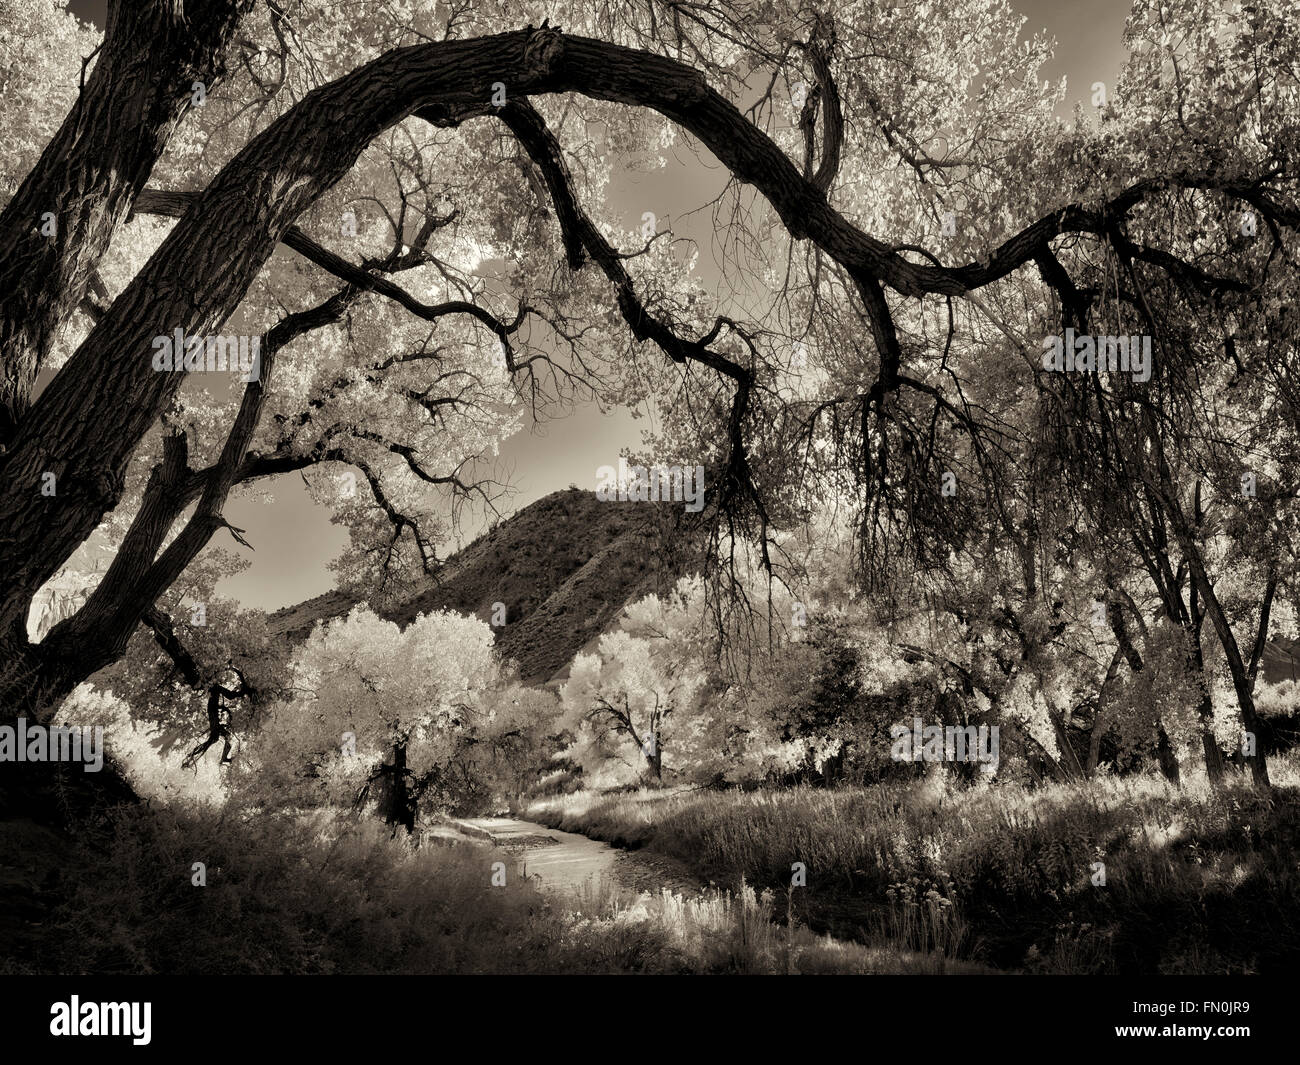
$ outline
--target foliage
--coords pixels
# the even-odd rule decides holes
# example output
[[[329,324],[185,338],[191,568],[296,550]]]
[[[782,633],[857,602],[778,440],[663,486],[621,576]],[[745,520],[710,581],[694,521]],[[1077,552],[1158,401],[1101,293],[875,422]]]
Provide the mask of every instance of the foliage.
[[[481,621],[446,611],[419,616],[403,629],[359,605],[343,618],[318,627],[290,658],[290,696],[272,710],[236,767],[239,793],[262,804],[349,805],[361,799],[384,799],[368,791],[399,752],[410,797],[428,816],[440,809],[493,801],[495,789],[518,789],[518,779],[554,715],[553,701],[546,694],[521,688],[495,654],[491,628]]]
[[[602,635],[593,654],[578,653],[573,662],[568,681],[561,687],[562,727],[577,733],[576,750],[569,755],[590,774],[600,763],[619,762],[632,780],[647,772],[658,779],[664,766],[685,770],[698,766],[707,757],[708,739],[700,712],[709,682],[702,624],[703,587],[700,580],[683,578],[663,600],[652,594],[626,607],[616,630]]]

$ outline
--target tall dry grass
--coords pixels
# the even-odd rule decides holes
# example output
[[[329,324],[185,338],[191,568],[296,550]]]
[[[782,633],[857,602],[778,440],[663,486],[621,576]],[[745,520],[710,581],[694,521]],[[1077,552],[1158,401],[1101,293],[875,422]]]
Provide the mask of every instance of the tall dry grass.
[[[959,974],[991,972],[985,966],[951,959],[937,949],[922,953],[899,947],[896,943],[864,945],[814,933],[791,915],[787,895],[741,883],[736,892],[709,888],[692,895],[663,888],[656,892],[631,892],[609,879],[587,884],[571,901],[571,915],[585,928],[638,926],[657,930],[695,973],[792,975],[825,974]]]
[[[1014,785],[953,789],[942,777],[870,787],[757,791],[667,790],[601,796],[587,793],[538,799],[524,813],[543,824],[631,847],[647,847],[685,862],[703,879],[724,887],[744,882],[784,892],[796,861],[807,867],[807,888],[795,891],[812,926],[867,943],[882,942],[990,962],[999,967],[1062,972],[1246,972],[1290,969],[1300,953],[1300,781],[1295,757],[1274,761],[1275,793],[1264,799],[1240,779],[1218,792],[1199,779],[1176,789],[1157,776],[1111,778],[1031,789]]]
[[[952,971],[943,958],[837,943],[794,922],[787,928],[773,923],[773,893],[745,887],[738,893],[709,891],[692,898],[665,891],[637,895],[611,883],[588,884],[575,899],[545,896],[524,874],[523,856],[470,842],[416,847],[375,823],[326,811],[247,816],[188,803],[122,813],[110,831],[62,856],[65,878],[34,953],[19,957],[0,950],[0,972],[85,974],[448,973],[850,973]],[[205,864],[206,886],[194,884],[194,862]],[[493,883],[494,864],[508,866],[504,886]]]

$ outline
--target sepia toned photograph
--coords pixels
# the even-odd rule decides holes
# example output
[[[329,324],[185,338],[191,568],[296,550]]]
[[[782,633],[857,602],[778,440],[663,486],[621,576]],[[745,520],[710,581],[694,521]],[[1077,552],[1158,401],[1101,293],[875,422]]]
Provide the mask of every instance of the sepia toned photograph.
[[[1144,989],[1093,1013],[1112,1043],[1252,1041],[1254,991],[1300,963],[1300,8],[1283,0],[0,0],[0,975],[50,989],[25,1029],[78,1051],[148,1044],[173,976],[759,976],[917,977],[907,996],[945,996],[932,979],[1015,977],[1044,997],[1115,986]],[[1203,995],[1166,977],[1233,978]]]

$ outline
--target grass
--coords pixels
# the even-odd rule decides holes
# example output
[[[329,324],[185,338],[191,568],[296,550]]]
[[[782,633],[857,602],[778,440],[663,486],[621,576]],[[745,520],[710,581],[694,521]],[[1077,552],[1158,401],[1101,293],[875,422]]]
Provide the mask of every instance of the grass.
[[[702,879],[724,887],[743,882],[784,895],[794,862],[806,866],[807,887],[793,889],[796,915],[814,928],[869,945],[887,944],[1014,969],[1063,973],[1225,973],[1289,971],[1300,958],[1300,792],[1294,758],[1274,762],[1275,792],[1269,801],[1239,781],[1216,793],[1202,781],[1175,789],[1156,776],[1109,778],[1032,790],[1012,785],[953,790],[939,778],[873,787],[757,791],[645,791],[602,796],[584,792],[535,800],[524,812],[530,819],[628,847],[646,847],[685,862]],[[1104,864],[1105,885],[1093,884],[1101,868]]]
[[[120,811],[102,828],[73,839],[27,830],[22,852],[39,872],[16,886],[29,901],[0,960],[0,973],[950,973],[995,970],[1064,973],[1224,973],[1288,971],[1300,958],[1300,793],[1294,761],[1276,760],[1274,794],[1266,800],[1238,781],[1218,793],[1196,781],[1176,790],[1157,777],[1105,778],[1073,786],[951,789],[940,778],[871,788],[583,793],[537,800],[526,815],[551,826],[671,855],[711,885],[694,894],[662,890],[638,893],[608,882],[590,884],[573,899],[544,895],[523,874],[519,857],[471,843],[414,847],[371,821],[330,813],[257,815],[179,802]],[[791,887],[793,863],[803,863],[807,887]],[[494,862],[508,864],[506,884],[493,886]],[[206,887],[193,884],[195,862],[206,868]],[[1095,863],[1105,863],[1105,886],[1093,883]]]
[[[46,917],[38,946],[24,957],[0,959],[0,970],[14,973],[319,974],[342,973],[515,973],[672,971],[680,964],[665,940],[641,929],[582,927],[555,911],[533,886],[513,873],[502,887],[491,884],[496,852],[475,846],[413,848],[376,823],[324,816],[262,815],[254,819],[184,805],[117,814],[111,836],[83,846],[65,868],[60,901]],[[205,863],[207,886],[193,885],[193,862]]]
[[[636,894],[609,883],[590,884],[573,901],[544,896],[523,874],[518,859],[475,843],[415,847],[375,823],[330,813],[257,815],[254,819],[195,805],[177,804],[116,813],[110,831],[54,853],[63,872],[56,903],[42,917],[39,937],[25,939],[25,949],[0,955],[0,972],[13,974],[530,973],[846,973],[974,971],[974,966],[952,967],[944,958],[833,942],[796,924],[786,928],[773,923],[774,894],[745,887],[739,892],[708,891],[692,898],[666,891]],[[494,862],[509,866],[504,885],[493,886]],[[206,886],[194,884],[196,861],[205,865]]]
[[[825,974],[961,974],[990,972],[984,965],[952,960],[939,951],[919,952],[902,949],[891,943],[870,946],[819,935],[796,921],[776,922],[787,898],[767,889],[760,892],[743,883],[735,893],[711,888],[692,896],[664,888],[657,892],[632,893],[608,881],[589,885],[577,899],[574,914],[586,927],[639,925],[657,931],[683,959],[689,959],[689,972],[703,973],[806,975]]]

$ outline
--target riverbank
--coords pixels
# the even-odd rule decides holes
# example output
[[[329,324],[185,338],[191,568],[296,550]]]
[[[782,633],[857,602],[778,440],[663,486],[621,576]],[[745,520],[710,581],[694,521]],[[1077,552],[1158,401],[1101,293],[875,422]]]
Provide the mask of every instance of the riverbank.
[[[928,953],[841,941],[814,932],[797,919],[791,898],[741,883],[732,891],[704,884],[690,875],[687,865],[664,855],[616,849],[608,843],[520,818],[460,818],[449,823],[474,848],[486,843],[513,860],[518,878],[535,885],[582,926],[646,930],[665,937],[679,954],[683,972],[778,974],[848,973],[863,974],[929,974],[989,972],[984,966]]]
[[[1003,970],[1069,974],[1290,972],[1300,950],[1300,880],[1293,857],[1300,842],[1300,779],[1293,759],[1276,759],[1274,792],[1265,798],[1239,780],[1218,791],[1195,779],[1174,788],[1157,775],[1111,778],[1031,789],[1012,785],[960,789],[928,781],[873,787],[736,790],[664,789],[601,795],[583,792],[534,800],[524,814],[540,824],[681,862],[699,882],[726,889],[743,881],[782,899],[793,884],[795,918],[841,940],[934,953]]]

